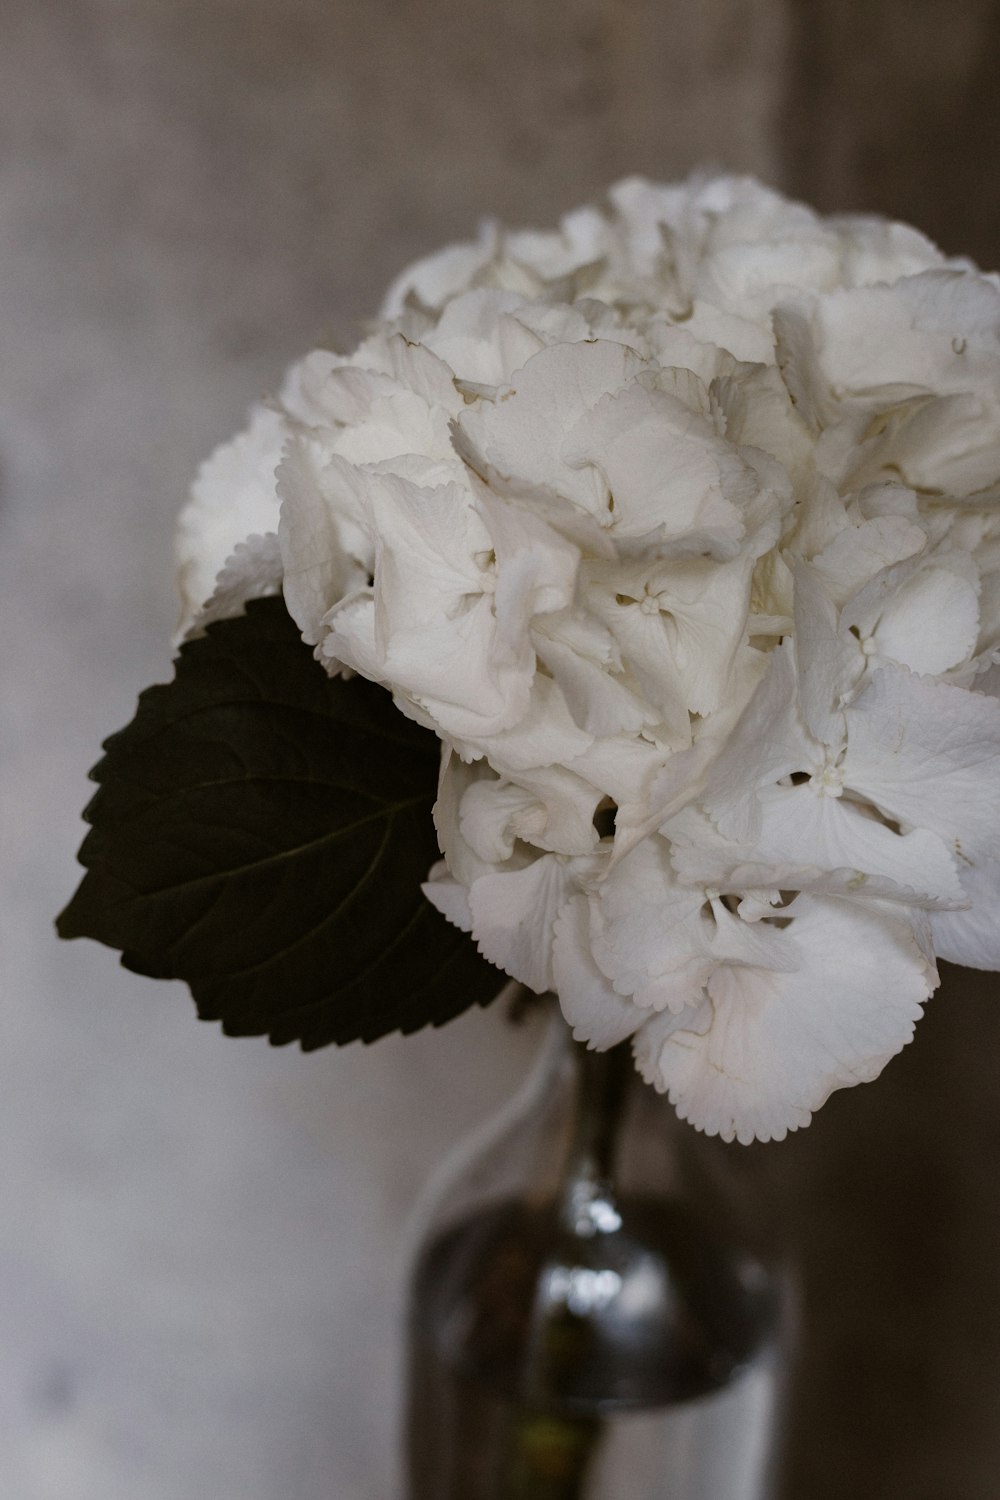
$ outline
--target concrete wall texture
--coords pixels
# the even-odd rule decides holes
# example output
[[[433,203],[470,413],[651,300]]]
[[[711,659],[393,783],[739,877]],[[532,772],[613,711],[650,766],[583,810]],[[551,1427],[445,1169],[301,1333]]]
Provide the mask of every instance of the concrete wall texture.
[[[0,585],[4,622],[3,873],[0,1091],[0,1496],[23,1500],[387,1500],[394,1494],[401,1227],[427,1172],[455,1136],[508,1093],[534,1043],[491,1013],[464,1018],[440,1034],[304,1058],[195,1025],[186,992],[127,976],[104,949],[56,945],[49,922],[71,892],[88,768],[105,733],[130,718],[138,689],[168,673],[174,605],[168,553],[175,509],[196,463],[321,330],[348,344],[389,278],[410,256],[472,230],[481,214],[543,224],[628,171],[669,179],[703,163],[753,171],[828,208],[865,207],[913,218],[950,249],[1000,261],[999,115],[995,104],[1000,8],[991,0],[787,0],[426,0],[6,0],[0,61]],[[809,1338],[794,1403],[795,1439],[788,1493],[797,1500],[994,1500],[1000,1453],[1000,1095],[994,1086],[1000,1038],[995,979],[954,973],[933,1002],[913,1044],[875,1087],[837,1095],[804,1136],[742,1154],[739,1170],[805,1265]]]

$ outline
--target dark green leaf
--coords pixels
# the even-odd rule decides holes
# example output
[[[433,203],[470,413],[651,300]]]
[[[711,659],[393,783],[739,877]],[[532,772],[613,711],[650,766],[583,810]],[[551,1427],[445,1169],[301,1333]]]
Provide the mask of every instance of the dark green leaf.
[[[279,598],[253,602],[244,617],[220,622],[181,650],[173,682],[145,691],[132,724],[106,741],[104,758],[91,774],[100,785],[85,814],[92,826],[79,855],[88,873],[57,924],[62,937],[88,936],[121,950],[124,965],[147,976],[186,980],[203,1019],[219,1020],[228,1034],[267,1034],[275,1044],[299,1040],[304,1050],[443,1023],[474,1004],[488,1004],[505,980],[478,955],[470,939],[441,919],[419,889],[438,853],[432,818],[440,749],[436,736],[400,714],[385,691],[361,679],[331,680],[313,659]]]

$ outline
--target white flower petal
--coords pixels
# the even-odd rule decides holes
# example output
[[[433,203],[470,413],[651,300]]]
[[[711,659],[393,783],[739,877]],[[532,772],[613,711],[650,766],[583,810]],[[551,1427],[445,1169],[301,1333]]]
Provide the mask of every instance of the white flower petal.
[[[893,285],[832,292],[816,300],[811,309],[812,324],[826,378],[844,393],[861,394],[880,388],[898,399],[929,390],[944,392],[968,389],[969,380],[996,378],[996,361],[1000,353],[1000,290],[983,277],[969,275],[962,271],[935,269],[898,280]]]
[[[646,737],[621,735],[596,738],[587,749],[574,759],[569,769],[596,787],[618,807],[630,802],[645,806],[651,795],[653,783],[664,762],[664,751],[659,744]]]
[[[694,741],[689,747],[665,756],[638,798],[628,797],[621,799],[616,824],[614,859],[622,858],[644,838],[664,825],[680,810],[704,794],[707,780],[743,713],[768,671],[769,657],[747,646],[740,655],[732,673],[726,699],[712,715],[696,724]],[[744,810],[746,816],[753,818],[752,793],[744,790],[744,795],[750,799],[751,806]],[[743,799],[738,789],[735,800],[740,803]]]
[[[942,492],[950,496],[971,497],[996,484],[1000,474],[1000,404],[994,382],[983,391],[933,397],[914,402],[872,447],[868,462],[897,470],[911,487],[922,492]]]
[[[481,403],[458,418],[455,430],[460,449],[476,470],[506,491],[516,491],[521,484],[536,488],[542,487],[596,515],[606,515],[609,495],[606,481],[592,464],[571,465],[563,458],[563,445],[568,434],[608,392],[619,390],[644,367],[639,356],[618,342],[595,341],[555,345],[538,353],[511,377],[510,388],[494,406]]]
[[[596,515],[618,537],[684,538],[693,533],[716,540],[722,555],[732,555],[745,533],[743,512],[758,491],[757,476],[732,445],[719,438],[709,420],[686,407],[677,396],[635,381],[622,391],[610,393],[585,412],[567,433],[560,455],[574,470],[591,466],[604,477],[600,504],[593,507]]]
[[[747,317],[715,307],[709,300],[696,297],[691,304],[691,312],[685,326],[692,336],[726,350],[739,361],[750,363],[766,363],[774,357],[774,343],[771,330]]]
[[[599,840],[593,816],[601,795],[599,791],[569,770],[557,766],[524,774],[518,782],[482,779],[473,783],[463,797],[460,816],[463,836],[480,857],[495,864],[511,859],[518,841],[551,852],[574,855],[590,853]]]
[[[237,546],[218,574],[213,592],[193,621],[186,635],[198,634],[214,621],[240,615],[249,600],[271,596],[281,591],[283,572],[278,539],[274,532],[263,536],[251,536]]]
[[[364,590],[351,595],[334,605],[322,619],[323,634],[315,652],[331,674],[345,666],[372,681],[380,681],[380,657],[375,640],[375,603],[370,590]]]
[[[845,527],[811,563],[832,601],[840,607],[868,584],[883,570],[920,553],[926,545],[926,534],[904,514],[891,512]],[[895,504],[907,505],[910,497],[905,491],[901,494],[897,491],[891,496]],[[884,501],[889,487],[885,485],[881,492]]]
[[[703,1131],[731,1140],[781,1140],[788,1131],[807,1125],[813,1112],[838,1088],[874,1079],[909,1039],[934,982],[906,920],[838,901],[799,897],[787,935],[799,954],[799,967],[789,972],[723,966],[710,979],[708,998],[677,1017],[660,1016],[647,1020],[635,1043],[638,1064],[646,1080],[667,1091],[681,1116]]]
[[[514,783],[493,779],[481,779],[473,782],[462,797],[459,817],[462,836],[484,866],[505,862],[512,857],[519,834],[519,823],[526,813],[535,807],[537,799],[531,791]]]
[[[560,765],[569,765],[590,748],[594,739],[575,723],[558,686],[551,678],[536,675],[532,684],[527,708],[520,720],[511,728],[479,737],[453,735],[454,742],[464,755],[488,755],[490,762],[501,774],[517,777],[519,773]]]
[[[589,908],[587,895],[575,894],[565,903],[556,921],[553,951],[553,982],[564,1017],[572,1028],[574,1037],[599,1050],[606,1050],[632,1035],[643,1020],[643,1013],[630,1001],[616,994],[610,982],[594,963],[589,944]]]
[[[621,648],[622,656],[651,701],[663,705],[663,720],[674,733],[678,719],[684,728],[681,744],[689,738],[686,711],[705,716],[716,709],[728,687],[731,667],[747,630],[752,559],[743,557],[721,564],[702,557],[616,569],[600,564],[590,573],[592,584],[588,592],[588,607],[606,623]]]
[[[921,827],[901,835],[873,816],[872,811],[846,797],[823,795],[823,788],[809,783],[798,786],[774,786],[760,792],[762,819],[760,835],[753,845],[752,858],[762,865],[786,866],[797,863],[822,870],[846,872],[850,887],[860,896],[869,876],[891,883],[910,904],[928,902],[959,903],[964,899],[954,862],[940,837]]]
[[[426,489],[394,474],[367,474],[368,500],[377,534],[376,571],[376,595],[379,603],[380,625],[386,649],[394,637],[425,625],[438,624],[461,613],[466,602],[478,599],[495,586],[485,561],[492,549],[489,534],[475,510],[469,492],[455,484]]]
[[[447,920],[464,931],[472,933],[473,921],[466,887],[451,876],[444,861],[439,861],[431,868],[427,881],[420,887],[428,899]]]
[[[798,700],[803,719],[816,740],[825,745],[841,745],[845,733],[842,705],[849,690],[855,685],[864,665],[855,640],[839,628],[838,612],[817,571],[800,562],[794,573],[794,610],[796,659],[799,673]]]
[[[993,699],[914,675],[900,668],[881,668],[847,711],[848,747],[844,765],[845,780],[890,816],[907,826],[931,829],[959,859],[977,862],[994,858],[1000,845],[1000,703]]]
[[[758,790],[793,772],[799,772],[823,757],[823,747],[811,739],[798,717],[796,706],[796,673],[792,647],[790,642],[772,652],[767,673],[748,704],[709,774],[702,803],[723,833],[740,843],[749,843],[758,836],[760,825]]]
[[[467,890],[475,880],[496,869],[496,861],[477,852],[478,836],[472,841],[467,837],[461,814],[462,807],[470,792],[481,783],[488,787],[497,785],[497,779],[485,762],[466,764],[453,752],[446,749],[442,755],[437,797],[432,811],[435,828],[448,871]],[[527,862],[527,856],[512,849],[512,868],[518,868]],[[486,831],[476,827],[471,831],[481,837]]]
[[[945,259],[941,252],[928,238],[915,228],[874,216],[858,215],[845,215],[834,218],[831,223],[840,233],[842,272],[845,285],[854,286],[878,283],[893,283],[901,278],[944,265]]]
[[[636,684],[625,681],[617,669],[617,653],[610,635],[595,621],[567,613],[538,622],[531,636],[537,655],[559,685],[575,721],[589,734],[607,737],[639,730],[658,721],[658,711],[638,692]]]
[[[499,235],[495,224],[484,222],[476,242],[453,245],[421,259],[407,267],[391,285],[383,301],[382,314],[383,318],[396,318],[402,313],[411,297],[430,307],[439,307],[470,284],[475,275],[491,261],[497,252]]]
[[[525,649],[529,627],[536,616],[553,614],[566,609],[573,603],[580,560],[579,549],[530,511],[505,505],[486,490],[476,494],[475,506],[484,521],[492,543],[496,566],[494,602],[498,638],[515,658]]]
[[[506,383],[513,372],[521,367],[544,346],[544,341],[517,316],[524,299],[514,293],[481,288],[455,297],[446,306],[435,328],[426,335],[426,343],[451,369],[460,381],[496,387]]]
[[[337,602],[367,583],[367,569],[347,550],[344,522],[354,523],[355,536],[360,529],[357,522],[364,485],[363,475],[342,462],[330,466],[322,477],[318,466],[322,461],[313,444],[302,438],[292,438],[277,471],[277,491],[282,503],[278,531],[284,575],[284,592],[287,607],[309,645],[317,645],[324,636],[323,618]]]
[[[644,1008],[681,1010],[697,997],[714,963],[710,952],[715,921],[703,912],[705,892],[680,885],[670,865],[668,845],[654,835],[644,841],[614,867],[591,902],[591,946],[594,959],[619,994],[634,996],[635,1003]]]
[[[573,864],[560,856],[545,853],[522,869],[485,875],[474,881],[469,890],[469,906],[473,920],[472,931],[481,952],[490,961],[539,994],[553,989],[552,949],[556,919],[573,890]]]
[[[753,365],[738,365],[732,370],[718,375],[711,383],[711,396],[716,409],[723,414],[725,437],[734,444],[756,448],[776,459],[789,474],[800,480],[808,475],[814,462],[811,435],[792,403],[779,371],[773,364],[762,363]]]
[[[938,675],[967,661],[975,650],[979,632],[979,602],[976,586],[945,563],[941,566],[927,566],[917,571],[899,587],[886,604],[873,635],[879,654],[919,674]]]
[[[534,656],[527,638],[509,644],[499,639],[493,603],[494,580],[489,533],[473,506],[471,494],[456,484],[425,490],[393,474],[368,474],[369,497],[377,538],[375,569],[376,641],[381,660],[380,677],[420,702],[447,734],[457,737],[492,735],[519,722],[528,708],[535,667]]]
[[[635,380],[624,390],[606,396],[567,433],[561,456],[572,466],[592,465],[606,480],[606,498],[594,512],[615,537],[652,537],[675,540],[693,535],[713,540],[723,556],[732,556],[745,534],[744,512],[760,488],[756,473],[733,446],[720,438],[709,420],[689,408],[674,394]]]
[[[450,468],[454,477],[460,477],[460,468],[451,446],[449,416],[445,407],[429,405],[417,395],[364,372],[336,371],[331,378],[347,389],[349,380],[365,387],[358,395],[358,410],[365,412],[354,423],[338,427],[329,434],[330,449],[355,465],[375,465],[413,454],[431,457]]]
[[[934,947],[940,957],[950,962],[986,970],[1000,970],[1000,862],[992,859],[973,866],[963,862],[960,872],[963,893],[970,904],[966,909],[933,913],[931,921]]]
[[[377,333],[360,344],[352,360],[366,369],[387,376],[399,389],[415,394],[430,407],[440,406],[453,415],[462,409],[463,402],[456,390],[452,366],[422,343],[416,343],[398,333],[385,334]]]
[[[212,595],[217,576],[238,545],[252,535],[263,535],[276,530],[279,510],[274,475],[288,434],[287,424],[278,412],[263,406],[254,407],[248,428],[236,438],[218,447],[199,469],[188,500],[179,516],[176,537],[176,554],[183,611],[177,638],[183,638],[200,608]]]

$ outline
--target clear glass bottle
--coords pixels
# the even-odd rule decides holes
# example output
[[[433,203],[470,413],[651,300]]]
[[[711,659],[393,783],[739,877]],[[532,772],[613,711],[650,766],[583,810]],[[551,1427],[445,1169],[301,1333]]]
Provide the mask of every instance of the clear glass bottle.
[[[784,1349],[782,1280],[742,1245],[711,1186],[684,1171],[683,1125],[636,1073],[627,1044],[601,1055],[576,1044],[557,1016],[532,1076],[510,1107],[445,1165],[425,1204],[411,1284],[407,1410],[407,1500],[763,1500],[770,1495]]]

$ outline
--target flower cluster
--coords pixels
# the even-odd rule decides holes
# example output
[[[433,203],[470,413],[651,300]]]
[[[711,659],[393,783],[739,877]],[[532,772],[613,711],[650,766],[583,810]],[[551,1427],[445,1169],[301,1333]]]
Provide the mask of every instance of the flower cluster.
[[[304,638],[329,673],[357,672],[389,688],[400,710],[439,734],[443,755],[436,819],[443,859],[428,875],[427,896],[502,969],[538,992],[555,991],[577,1036],[602,1049],[632,1036],[638,1068],[693,1124],[731,1140],[774,1139],[803,1124],[834,1088],[873,1078],[906,1042],[937,979],[935,958],[1000,969],[1000,346],[1000,280],[942,255],[914,229],[873,218],[824,218],[747,179],[714,178],[666,188],[631,179],[611,189],[608,208],[575,211],[552,233],[495,229],[407,269],[390,291],[379,327],[349,357],[317,350],[290,371],[281,395],[203,467],[181,521],[179,547],[188,632],[280,587]]]

